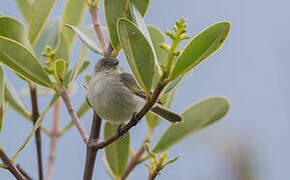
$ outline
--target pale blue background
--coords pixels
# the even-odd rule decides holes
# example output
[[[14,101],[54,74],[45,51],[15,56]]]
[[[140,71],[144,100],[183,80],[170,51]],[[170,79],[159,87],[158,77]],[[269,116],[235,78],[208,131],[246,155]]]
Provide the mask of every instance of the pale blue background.
[[[169,156],[183,155],[179,160],[162,171],[159,179],[202,180],[236,180],[234,171],[231,167],[234,158],[250,158],[257,180],[286,180],[290,178],[289,164],[290,158],[289,154],[290,150],[289,142],[290,136],[289,70],[290,64],[288,55],[290,46],[290,24],[289,1],[283,0],[270,1],[258,0],[177,0],[152,0],[151,4],[145,19],[148,24],[153,24],[164,30],[170,28],[175,21],[182,16],[186,18],[189,25],[189,33],[193,36],[209,25],[221,20],[227,20],[232,24],[229,36],[220,50],[196,68],[192,74],[184,81],[177,93],[173,107],[175,111],[180,111],[203,98],[213,95],[224,95],[231,101],[232,106],[229,114],[223,120],[204,130],[188,138],[169,150]],[[75,127],[59,140],[57,152],[57,159],[53,179],[81,179],[83,171],[85,148]],[[10,108],[5,119],[3,131],[0,137],[1,144],[10,156],[18,148],[33,126],[23,119]],[[37,175],[35,144],[33,139],[19,156],[17,162],[36,179]],[[22,19],[14,1],[0,0],[0,13]],[[145,121],[131,131],[135,148],[139,146],[145,134]],[[94,179],[109,179],[103,165],[103,155],[101,151],[98,156]],[[147,171],[144,165],[139,165],[132,175],[130,179],[147,179]],[[43,146],[44,168],[46,170],[49,139],[43,135]],[[19,89],[28,86],[6,69],[7,74]],[[78,95],[72,96],[75,108],[84,97],[84,90],[79,87]],[[51,16],[55,17],[61,14],[63,1],[59,1]],[[91,113],[83,118],[82,123],[89,133]],[[14,179],[7,171],[0,169],[0,179]],[[239,156],[241,148],[246,148],[252,156]],[[68,122],[69,118],[66,112],[62,112],[62,125]],[[71,59],[75,61],[80,44],[78,43]],[[167,125],[163,123],[159,132],[154,133],[156,138],[160,135]],[[51,114],[44,121],[45,126],[50,127]],[[40,103],[42,109],[45,105],[48,98],[41,98]],[[95,61],[100,57],[90,53],[88,58]],[[125,59],[122,55],[120,59],[123,66],[127,67]],[[84,24],[90,23],[90,19],[87,13]],[[30,107],[28,96],[25,100]],[[84,82],[80,77],[78,83]],[[92,66],[87,72],[92,72]]]

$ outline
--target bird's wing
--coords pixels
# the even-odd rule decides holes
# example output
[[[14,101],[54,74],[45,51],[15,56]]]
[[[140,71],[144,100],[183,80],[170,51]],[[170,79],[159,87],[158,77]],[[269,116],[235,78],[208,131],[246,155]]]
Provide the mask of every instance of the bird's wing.
[[[146,99],[146,95],[144,91],[140,88],[135,79],[131,74],[127,73],[126,74],[125,72],[120,75],[120,80],[125,86],[126,87],[132,91],[132,93],[133,93],[145,99]]]
[[[128,89],[130,89],[131,92],[140,97],[146,100],[146,95],[144,91],[140,88],[135,79],[131,74],[123,72],[120,77],[121,77],[120,80]],[[164,104],[159,100],[156,102],[159,104]]]

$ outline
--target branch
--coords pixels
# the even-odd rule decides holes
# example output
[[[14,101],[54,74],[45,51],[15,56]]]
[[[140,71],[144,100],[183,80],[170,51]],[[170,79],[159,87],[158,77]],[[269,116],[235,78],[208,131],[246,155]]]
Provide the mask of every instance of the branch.
[[[99,22],[98,13],[98,9],[95,7],[90,7],[90,12],[94,27],[99,40],[103,48],[103,51],[104,53],[107,52],[107,44],[101,30],[101,27]]]
[[[43,174],[42,157],[41,140],[41,130],[39,127],[35,132],[35,140],[37,152],[38,166],[38,168],[39,180],[43,180]],[[36,87],[30,84],[29,86],[30,86],[31,103],[32,105],[32,116],[33,124],[35,124],[39,116],[38,102],[37,95],[37,91]]]
[[[91,180],[93,175],[94,170],[94,166],[97,153],[97,151],[94,151],[92,147],[88,146],[87,145],[86,159],[84,173],[83,180]],[[89,138],[89,142],[95,141],[98,142],[99,140],[101,126],[102,120],[94,111],[93,119],[92,123],[90,136]]]
[[[138,151],[130,161],[126,169],[121,178],[121,180],[126,180],[126,179],[132,171],[136,166],[137,165],[140,158],[143,154],[145,151],[144,144],[148,142],[145,140],[142,144],[139,150]]]
[[[53,114],[53,121],[51,133],[50,140],[50,148],[49,161],[47,171],[46,180],[50,180],[52,176],[53,168],[55,160],[56,152],[57,143],[58,139],[58,130],[60,118],[60,114],[61,110],[60,102],[58,99],[57,101],[54,105]]]
[[[140,121],[143,117],[153,106],[157,101],[161,93],[165,86],[165,84],[159,81],[152,95],[152,98],[148,100],[146,104],[143,107],[136,115],[136,119],[132,119],[127,123],[125,127],[123,127],[120,133],[121,134],[117,134],[99,143],[98,142],[94,142],[90,144],[89,145],[93,147],[95,151],[96,150],[101,149],[107,146],[112,143],[118,139],[123,135],[126,133]]]
[[[155,170],[154,169],[153,173],[150,173],[148,177],[148,180],[153,180],[159,175],[159,171]]]
[[[16,167],[23,175],[26,179],[27,180],[32,180],[32,178],[25,172],[26,171],[22,169],[18,163],[16,166]]]
[[[62,93],[61,96],[64,102],[71,117],[81,136],[84,142],[87,143],[88,139],[88,136],[83,128],[80,123],[80,121],[74,109],[73,109],[71,101],[69,96],[67,92],[68,91],[66,91]]]
[[[0,158],[4,164],[8,167],[8,169],[14,176],[17,180],[25,180],[25,178],[21,173],[16,167],[13,163],[8,157],[7,155],[1,147],[0,148]]]

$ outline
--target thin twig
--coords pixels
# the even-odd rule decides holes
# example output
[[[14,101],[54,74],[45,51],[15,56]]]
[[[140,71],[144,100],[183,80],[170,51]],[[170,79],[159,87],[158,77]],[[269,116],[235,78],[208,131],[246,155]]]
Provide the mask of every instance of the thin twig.
[[[22,174],[26,179],[27,180],[33,180],[26,172],[25,170],[21,168],[19,164],[16,165],[17,168]]]
[[[92,147],[87,146],[86,159],[84,173],[83,180],[91,180],[93,175],[94,170],[94,166],[96,158],[97,152],[92,149]],[[89,143],[91,141],[99,141],[100,132],[101,128],[102,119],[94,112],[93,118],[90,135],[89,139]]]
[[[42,157],[41,139],[41,130],[39,127],[35,132],[35,138],[37,153],[38,164],[38,168],[39,180],[43,180],[43,174]],[[35,124],[39,116],[38,102],[37,93],[37,88],[30,84],[31,105],[32,103],[32,116],[33,124]]]
[[[152,174],[151,172],[148,177],[148,180],[154,180],[159,174],[160,173],[156,170],[154,170]]]
[[[101,30],[101,27],[99,22],[98,13],[98,9],[95,7],[90,7],[90,12],[91,16],[94,26],[96,33],[101,44],[103,48],[103,49],[104,54],[107,50],[107,44]]]
[[[126,133],[140,121],[143,117],[153,106],[157,101],[161,93],[165,86],[165,84],[160,82],[159,82],[156,87],[152,95],[152,98],[149,100],[147,102],[143,107],[136,115],[135,119],[132,118],[122,129],[120,133],[113,136],[99,143],[98,142],[94,142],[89,145],[92,146],[93,146],[95,151],[96,150],[101,149],[107,146],[112,143],[118,139],[123,135]]]
[[[4,164],[8,167],[8,169],[14,176],[17,180],[25,180],[25,178],[21,173],[16,167],[13,163],[9,158],[2,148],[0,146],[0,158]]]
[[[64,102],[71,117],[74,122],[74,123],[78,130],[84,142],[87,143],[88,139],[88,136],[83,128],[80,123],[80,121],[74,109],[73,109],[71,101],[69,96],[67,92],[68,91],[66,91],[62,93],[61,96]]]
[[[144,141],[141,146],[140,148],[130,161],[129,164],[128,164],[126,169],[121,178],[121,180],[126,180],[126,179],[132,171],[136,166],[137,165],[140,158],[143,154],[144,154],[145,150],[144,146],[147,141]]]
[[[109,43],[108,47],[104,53],[104,56],[111,56],[112,55],[114,50],[112,44],[113,43]]]
[[[53,114],[53,122],[51,131],[50,142],[50,147],[49,160],[46,177],[45,179],[48,180],[50,180],[52,176],[53,169],[56,155],[57,142],[59,137],[58,135],[58,131],[59,123],[60,119],[61,105],[59,100],[58,99],[54,105]]]

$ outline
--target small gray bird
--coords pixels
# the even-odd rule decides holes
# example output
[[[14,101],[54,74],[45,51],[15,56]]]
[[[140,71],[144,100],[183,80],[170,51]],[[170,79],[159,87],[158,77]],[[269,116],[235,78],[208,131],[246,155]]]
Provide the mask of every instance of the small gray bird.
[[[134,113],[139,112],[146,102],[146,98],[145,94],[136,82],[136,81],[132,75],[128,73],[122,72],[117,59],[109,57],[107,57],[98,61],[95,67],[95,71],[91,78],[89,85],[87,94],[89,102],[92,107],[96,112],[99,116],[105,120],[115,123],[121,123],[131,119]],[[184,118],[182,116],[157,103],[151,110],[155,114],[173,123],[181,122]]]

